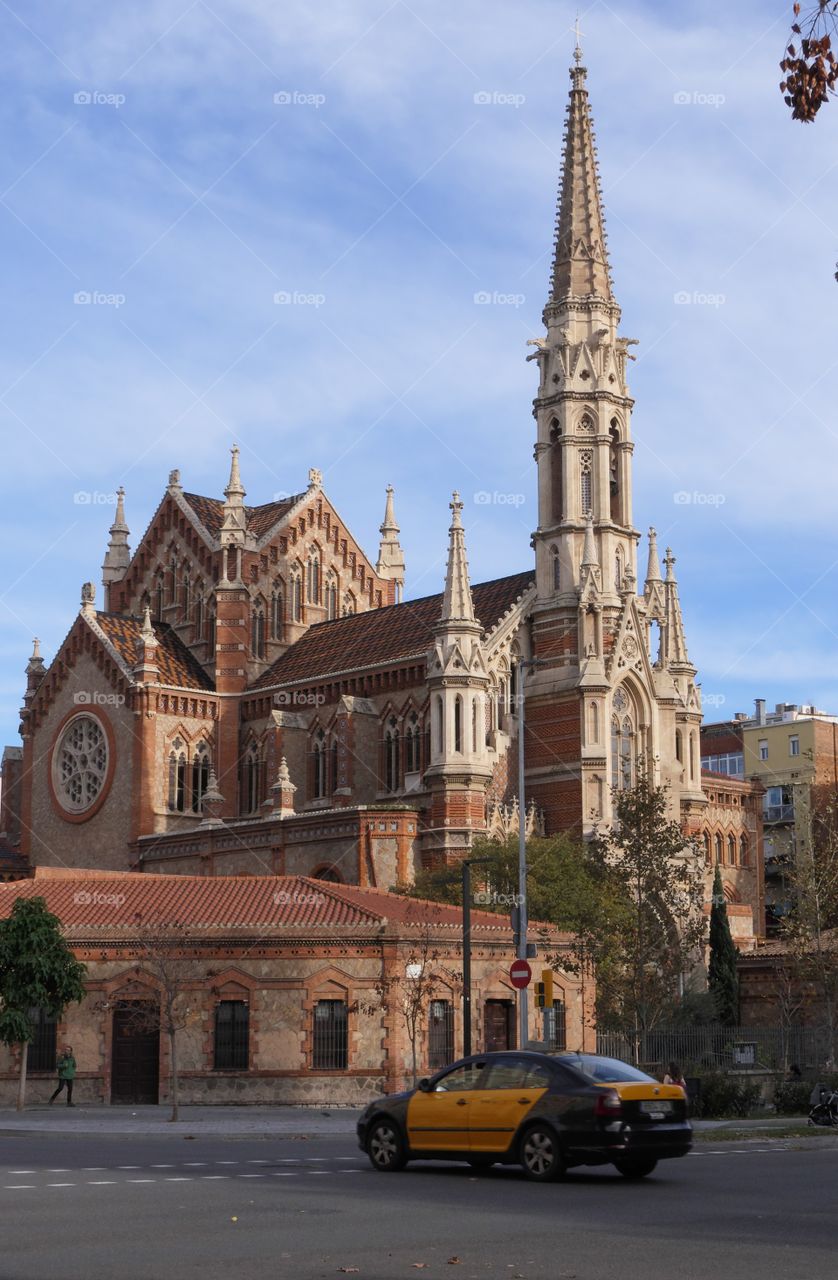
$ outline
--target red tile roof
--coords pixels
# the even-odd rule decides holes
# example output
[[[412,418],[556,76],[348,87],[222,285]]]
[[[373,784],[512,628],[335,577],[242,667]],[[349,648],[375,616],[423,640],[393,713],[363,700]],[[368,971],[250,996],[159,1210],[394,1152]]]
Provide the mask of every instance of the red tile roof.
[[[430,596],[318,624],[312,627],[261,676],[254,688],[268,688],[303,680],[311,681],[349,670],[390,663],[426,653],[433,643],[433,629],[440,616],[443,598],[441,593]],[[491,630],[505,613],[533,582],[533,572],[524,572],[477,585],[472,588],[475,612],[485,631]]]
[[[202,667],[168,624],[154,621],[152,625],[158,642],[156,658],[161,683],[178,688],[212,690],[215,686]],[[142,626],[142,622],[136,618],[107,613],[97,613],[98,625],[130,668],[137,662]]]
[[[306,877],[207,877],[135,873],[104,873],[37,868],[34,878],[0,885],[0,919],[8,916],[16,899],[41,896],[68,931],[105,930],[123,931],[136,929],[139,917],[148,924],[177,924],[203,931],[246,929],[363,927],[377,930],[389,922],[405,925],[461,930],[460,908],[396,895],[383,891],[334,884]],[[477,932],[502,937],[510,932],[506,916],[472,911],[472,926]]]
[[[272,502],[253,507],[245,506],[248,530],[258,539],[270,530],[300,499],[303,495],[292,495],[281,501]],[[218,538],[223,520],[223,504],[221,500],[185,492],[183,496],[192,508],[199,520],[211,537]]]

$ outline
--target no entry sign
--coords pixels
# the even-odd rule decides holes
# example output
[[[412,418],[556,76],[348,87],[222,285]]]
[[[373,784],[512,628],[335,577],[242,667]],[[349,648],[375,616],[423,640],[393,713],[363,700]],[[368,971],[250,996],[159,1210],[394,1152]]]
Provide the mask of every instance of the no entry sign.
[[[524,989],[530,984],[532,973],[529,963],[524,959],[516,959],[510,967],[510,979],[514,987],[518,989]]]

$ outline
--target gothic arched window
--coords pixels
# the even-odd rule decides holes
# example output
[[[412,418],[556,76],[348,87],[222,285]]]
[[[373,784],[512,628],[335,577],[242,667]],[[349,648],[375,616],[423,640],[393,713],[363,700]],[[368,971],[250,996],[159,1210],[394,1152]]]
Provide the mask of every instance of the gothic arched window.
[[[749,863],[749,850],[748,839],[746,835],[742,834],[740,838],[740,865],[743,867],[747,867]]]
[[[193,757],[192,773],[191,807],[193,812],[198,813],[202,812],[204,795],[208,787],[210,763],[208,746],[202,742],[198,746]]]
[[[712,859],[711,837],[709,833],[704,833],[704,844],[705,862],[707,866],[711,865]]]
[[[420,766],[421,729],[416,711],[410,713],[407,722],[405,733],[405,773],[419,772]]]
[[[633,710],[629,699],[624,689],[620,688],[615,692],[612,702],[611,735],[611,762],[612,786],[618,790],[627,790],[633,786],[636,766],[636,727]]]
[[[624,565],[622,548],[618,547],[615,553],[614,568],[614,583],[615,589],[618,593],[622,590],[624,579]]]
[[[553,417],[550,424],[549,432],[552,517],[554,523],[559,523],[563,518],[563,463],[561,433],[561,426],[557,418]]]
[[[169,757],[169,793],[168,808],[174,812],[185,812],[186,765],[186,756],[185,745],[179,737],[173,741]]]
[[[253,656],[258,659],[265,659],[265,616],[262,602],[258,601],[253,610],[251,622],[251,647]]]
[[[164,578],[162,572],[156,578],[154,591],[155,597],[154,612],[157,619],[163,621],[164,595]]]
[[[207,619],[207,641],[210,652],[214,657],[216,646],[216,615],[214,607],[211,607],[208,612]]]
[[[435,702],[436,740],[438,753],[443,754],[445,749],[444,736],[444,714],[442,697],[437,695]]]
[[[204,614],[205,606],[202,591],[202,584],[196,584],[196,593],[194,607],[194,633],[195,639],[199,640],[203,637],[204,623]]]
[[[314,735],[312,750],[313,771],[312,778],[312,794],[314,799],[320,799],[326,795],[327,783],[327,750],[325,732],[320,728]]]
[[[463,703],[461,695],[456,695],[454,702],[454,744],[453,748],[456,753],[461,754],[463,747]]]
[[[731,834],[727,838],[728,852],[728,864],[731,866],[736,866],[737,842],[735,836]]]
[[[331,570],[326,578],[325,593],[325,601],[328,619],[333,621],[338,615],[338,589],[337,582]]]
[[[188,568],[185,568],[182,580],[182,616],[185,621],[189,620],[192,602],[191,595],[191,582]]]
[[[723,865],[723,842],[720,834],[716,834],[714,841],[715,855],[715,861],[717,865]]]
[[[291,582],[291,596],[292,616],[293,622],[300,622],[302,619],[302,586],[300,574],[296,572],[292,575]]]
[[[270,621],[270,635],[273,640],[281,640],[283,637],[283,596],[281,586],[276,583],[271,598]]]
[[[310,556],[308,564],[308,601],[312,604],[320,604],[320,563],[319,556],[315,553]]]
[[[610,512],[612,520],[622,525],[619,467],[620,456],[618,447],[620,438],[619,425],[617,418],[612,418],[610,425],[609,470],[610,500]]]
[[[581,509],[583,515],[587,515],[592,509],[592,473],[593,455],[591,450],[585,450],[580,453]]]
[[[399,789],[399,733],[396,718],[390,716],[385,732],[384,748],[385,780],[385,789],[392,792]]]
[[[347,591],[344,596],[342,607],[342,616],[350,616],[354,615],[356,611],[355,600],[351,592]]]
[[[553,590],[557,592],[561,590],[561,570],[559,553],[556,546],[551,547],[552,567],[552,580]]]
[[[261,761],[258,746],[252,742],[245,755],[243,784],[244,812],[250,814],[257,813],[261,802],[261,778],[262,774]]]

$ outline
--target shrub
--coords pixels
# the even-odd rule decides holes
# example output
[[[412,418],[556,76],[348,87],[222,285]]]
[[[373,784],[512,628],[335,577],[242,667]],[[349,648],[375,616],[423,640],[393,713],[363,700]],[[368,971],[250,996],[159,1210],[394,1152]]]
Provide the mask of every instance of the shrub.
[[[746,1117],[761,1101],[761,1089],[759,1084],[737,1075],[718,1072],[707,1072],[700,1076],[700,1091],[692,1111],[696,1117],[707,1118]]]
[[[789,1115],[807,1115],[810,1108],[810,1097],[816,1083],[829,1088],[838,1088],[838,1074],[826,1072],[814,1079],[785,1081],[777,1085],[774,1097],[775,1108],[778,1114]]]

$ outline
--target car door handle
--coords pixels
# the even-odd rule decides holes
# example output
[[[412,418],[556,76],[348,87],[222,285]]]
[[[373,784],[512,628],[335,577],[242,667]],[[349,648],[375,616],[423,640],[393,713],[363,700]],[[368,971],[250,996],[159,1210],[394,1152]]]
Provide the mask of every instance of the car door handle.
[[[529,1105],[531,1101],[530,1099],[525,1097],[526,1098],[519,1098],[518,1101],[520,1105]]]
[[[456,1105],[461,1106],[466,1106],[467,1104],[467,1100],[463,1099],[458,1099]]]

